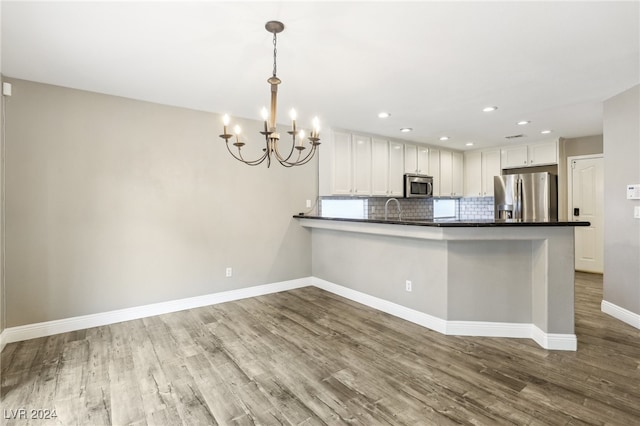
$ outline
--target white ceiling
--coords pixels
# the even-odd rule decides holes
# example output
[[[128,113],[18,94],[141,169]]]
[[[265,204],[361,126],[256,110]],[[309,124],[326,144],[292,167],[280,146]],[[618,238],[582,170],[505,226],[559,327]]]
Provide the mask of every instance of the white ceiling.
[[[263,28],[267,20],[283,21],[287,29],[278,36],[278,75],[282,80],[279,95],[279,121],[286,121],[286,110],[296,107],[302,125],[309,125],[313,115],[319,115],[324,127],[342,128],[460,149],[473,140],[474,148],[549,139],[539,131],[553,128],[552,137],[579,137],[602,133],[602,101],[640,83],[640,2],[294,2],[21,2],[2,1],[2,73],[7,76],[195,109],[258,119],[260,107],[268,104],[269,87],[266,81],[272,70],[272,35]],[[504,137],[521,133],[527,136],[512,143]],[[483,106],[498,105],[496,113],[482,113]],[[388,111],[393,115],[384,121],[376,117],[379,111]],[[413,133],[399,133],[400,127],[413,127]],[[517,126],[519,120],[531,120],[527,126]],[[443,134],[451,138],[447,142],[438,141]]]

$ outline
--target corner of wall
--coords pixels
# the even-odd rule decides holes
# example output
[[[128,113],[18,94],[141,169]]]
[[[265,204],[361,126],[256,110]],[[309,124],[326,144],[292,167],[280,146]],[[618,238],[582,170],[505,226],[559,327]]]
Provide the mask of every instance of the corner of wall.
[[[640,221],[633,216],[634,207],[640,206],[640,201],[625,198],[626,185],[640,182],[640,123],[638,119],[640,112],[640,84],[604,101],[603,108],[604,191],[605,201],[604,266],[603,299],[609,307],[615,306],[618,312],[626,311],[640,318],[640,265],[637,261],[640,257]],[[611,314],[612,308],[607,313]]]
[[[5,181],[4,177],[5,147],[5,95],[0,95],[1,99],[0,106],[0,190],[0,353],[4,345],[2,336],[5,326],[5,238]],[[3,81],[3,76],[0,72],[0,82]]]

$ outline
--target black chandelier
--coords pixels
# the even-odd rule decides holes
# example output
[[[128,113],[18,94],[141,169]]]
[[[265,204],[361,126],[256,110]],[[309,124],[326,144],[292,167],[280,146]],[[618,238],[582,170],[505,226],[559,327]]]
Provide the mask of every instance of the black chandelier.
[[[240,140],[241,129],[237,124],[234,128],[234,134],[227,133],[231,118],[225,114],[223,118],[223,134],[219,135],[224,140],[230,154],[236,159],[248,165],[254,166],[260,164],[266,160],[268,168],[271,163],[272,156],[281,164],[286,167],[291,167],[305,164],[311,160],[320,144],[319,131],[319,121],[317,117],[312,120],[313,128],[307,138],[310,148],[304,156],[303,154],[306,149],[305,142],[305,130],[298,130],[296,126],[296,112],[292,108],[290,115],[292,122],[292,130],[287,132],[291,137],[291,147],[287,155],[280,153],[278,144],[281,138],[276,128],[277,96],[278,85],[282,82],[277,76],[277,34],[284,30],[284,24],[278,21],[270,21],[265,24],[266,30],[273,34],[273,74],[267,81],[271,88],[271,94],[270,111],[262,107],[262,118],[264,122],[263,130],[259,132],[265,137],[265,145],[262,156],[254,160],[244,159],[241,148],[246,144]],[[237,154],[229,147],[229,141],[235,136],[233,144],[237,149]]]

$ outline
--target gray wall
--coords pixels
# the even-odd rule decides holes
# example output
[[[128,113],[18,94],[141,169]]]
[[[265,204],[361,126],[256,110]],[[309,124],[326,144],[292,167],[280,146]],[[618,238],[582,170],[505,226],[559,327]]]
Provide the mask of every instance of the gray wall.
[[[561,143],[564,143],[564,157],[561,159],[566,166],[566,159],[571,156],[601,154],[603,153],[603,135],[593,135],[595,136],[590,136],[574,138],[561,139]]]
[[[286,169],[279,165],[250,167],[231,158],[219,136],[222,129],[219,115],[12,79],[14,95],[6,101],[6,326],[10,327],[130,307],[311,276],[311,236],[290,217],[305,208],[305,200],[317,197],[317,159],[302,167]],[[254,144],[259,143],[256,121],[241,123]],[[225,278],[226,266],[233,267],[234,277]]]
[[[608,100],[604,104],[604,118],[603,122],[604,138],[605,247],[604,266],[604,300],[640,315],[640,220],[632,218],[634,206],[640,206],[640,200],[626,200],[626,185],[640,183],[640,84]]]

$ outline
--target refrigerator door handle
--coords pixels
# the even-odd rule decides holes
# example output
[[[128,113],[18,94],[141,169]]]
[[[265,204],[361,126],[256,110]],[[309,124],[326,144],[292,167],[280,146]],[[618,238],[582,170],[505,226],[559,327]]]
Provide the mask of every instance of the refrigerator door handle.
[[[522,201],[523,191],[522,184],[523,186],[523,180],[521,179],[517,179],[516,184],[516,205],[517,205],[515,213],[515,218],[518,219],[522,219],[522,211],[523,205]]]

